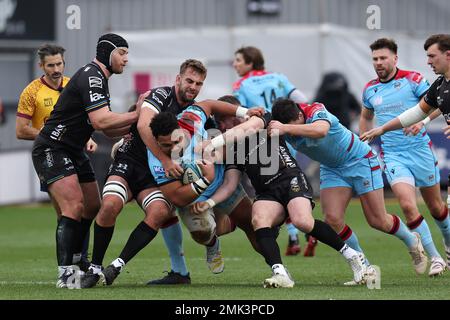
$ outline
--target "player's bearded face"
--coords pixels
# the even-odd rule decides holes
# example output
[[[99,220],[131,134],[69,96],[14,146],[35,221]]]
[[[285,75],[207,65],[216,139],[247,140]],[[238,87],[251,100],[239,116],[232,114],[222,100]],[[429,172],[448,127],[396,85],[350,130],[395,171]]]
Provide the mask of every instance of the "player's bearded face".
[[[181,100],[185,103],[192,103],[199,93],[203,85],[204,80],[206,75],[202,75],[196,71],[189,67],[183,74],[177,76],[176,80],[178,88],[178,95]]]
[[[397,56],[387,48],[372,51],[372,56],[373,66],[377,74],[380,79],[386,79],[394,70],[396,66],[397,60]]]
[[[58,80],[63,76],[64,68],[64,62],[63,58],[60,53],[56,55],[51,56],[47,56],[43,59],[45,60],[40,64],[46,76],[47,77],[52,80]]]

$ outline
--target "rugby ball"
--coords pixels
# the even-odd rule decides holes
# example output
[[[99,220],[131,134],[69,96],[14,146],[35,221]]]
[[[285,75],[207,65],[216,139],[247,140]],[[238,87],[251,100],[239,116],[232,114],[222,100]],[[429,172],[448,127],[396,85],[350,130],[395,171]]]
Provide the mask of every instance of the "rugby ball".
[[[182,182],[184,185],[189,184],[199,179],[203,176],[202,172],[199,166],[194,162],[186,162],[188,163],[183,162],[182,165],[183,170],[184,168],[184,172],[182,178]]]

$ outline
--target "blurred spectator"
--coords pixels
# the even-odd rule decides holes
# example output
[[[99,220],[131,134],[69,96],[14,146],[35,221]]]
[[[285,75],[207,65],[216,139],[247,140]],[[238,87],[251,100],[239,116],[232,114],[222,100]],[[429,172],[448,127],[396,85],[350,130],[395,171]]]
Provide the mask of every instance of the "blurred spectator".
[[[321,83],[314,100],[324,104],[328,111],[329,111],[337,117],[342,125],[351,130],[352,122],[359,117],[361,111],[361,107],[358,101],[348,88],[348,82],[344,75],[338,72],[329,72],[324,75]]]

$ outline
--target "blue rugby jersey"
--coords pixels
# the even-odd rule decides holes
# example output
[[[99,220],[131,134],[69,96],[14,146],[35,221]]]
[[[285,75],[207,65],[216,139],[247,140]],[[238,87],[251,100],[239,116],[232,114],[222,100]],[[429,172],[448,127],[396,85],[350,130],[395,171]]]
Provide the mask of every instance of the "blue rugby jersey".
[[[371,153],[371,149],[369,145],[361,141],[358,136],[343,126],[335,116],[328,112],[323,104],[319,103],[310,104],[299,104],[299,107],[303,110],[306,117],[305,124],[309,124],[321,120],[326,121],[330,123],[330,128],[328,134],[322,138],[313,138],[285,135],[286,141],[290,143],[296,150],[303,153],[312,159],[321,163],[329,167],[339,167],[364,157]]]
[[[278,73],[271,73],[261,70],[253,70],[233,84],[233,95],[238,98],[242,106],[249,108],[260,106],[265,108],[267,112],[271,112],[272,106],[274,100],[281,97],[288,98],[291,93],[297,88],[289,81],[285,75]]]
[[[372,80],[366,84],[363,93],[363,106],[373,111],[376,117],[376,125],[381,126],[417,104],[430,87],[428,81],[418,72],[397,69],[396,75],[389,81],[384,83],[377,79]],[[418,135],[414,136],[405,136],[402,129],[400,129],[388,132],[381,136],[382,146],[384,151],[391,149],[407,149],[414,145],[423,144],[427,144],[431,141],[424,127]]]

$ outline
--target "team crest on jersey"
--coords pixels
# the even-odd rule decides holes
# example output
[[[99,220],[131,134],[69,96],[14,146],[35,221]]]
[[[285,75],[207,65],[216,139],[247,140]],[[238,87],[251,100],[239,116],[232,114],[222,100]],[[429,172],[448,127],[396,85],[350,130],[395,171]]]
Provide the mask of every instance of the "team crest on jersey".
[[[51,107],[53,105],[53,101],[52,98],[45,98],[44,101],[44,106],[47,107]]]
[[[401,85],[401,83],[399,82],[395,82],[394,84],[394,88],[397,89],[399,89]]]
[[[442,99],[439,95],[437,98],[437,103],[439,107],[441,106],[443,102],[443,97]]]
[[[295,192],[299,192],[300,190],[300,186],[299,186],[297,177],[293,178],[290,182],[290,186],[292,191]]]
[[[324,119],[328,117],[327,116],[325,112],[323,111],[319,111],[316,115],[316,117],[320,119]]]
[[[375,97],[374,101],[374,105],[381,105],[383,103],[383,99],[382,96],[379,96]]]

